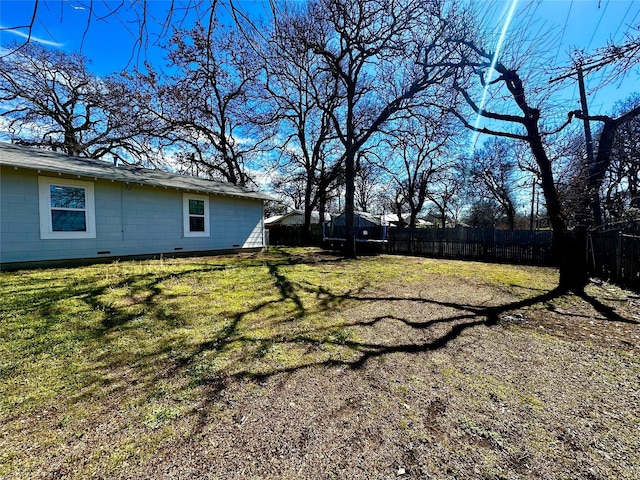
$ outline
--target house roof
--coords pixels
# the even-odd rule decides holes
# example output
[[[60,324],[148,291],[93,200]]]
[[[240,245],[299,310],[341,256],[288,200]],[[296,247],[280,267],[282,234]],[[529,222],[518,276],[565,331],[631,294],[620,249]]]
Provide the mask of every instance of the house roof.
[[[285,216],[286,215],[277,215],[269,217],[268,217],[264,219],[264,223],[265,225],[275,223]]]
[[[283,222],[286,219],[298,216],[302,218],[300,223],[301,225],[304,217],[305,212],[302,210],[293,210],[285,214],[275,216],[265,219],[265,224],[275,224]],[[319,223],[320,213],[314,209],[311,213],[311,217],[312,223]],[[327,213],[325,213],[325,221],[331,221],[331,216]]]
[[[36,170],[43,173],[62,174],[118,181],[135,184],[158,186],[185,190],[202,193],[258,199],[263,200],[277,200],[272,196],[228,183],[196,177],[177,174],[154,169],[148,169],[137,166],[124,165],[116,166],[109,162],[101,160],[70,156],[63,153],[0,142],[0,165]]]
[[[382,222],[387,224],[398,223],[399,221],[398,215],[394,213],[390,213],[382,215]],[[431,226],[434,224],[431,221],[419,218],[416,218],[416,225],[421,226]],[[406,213],[402,212],[401,217],[405,223],[408,223],[410,219],[410,213]]]

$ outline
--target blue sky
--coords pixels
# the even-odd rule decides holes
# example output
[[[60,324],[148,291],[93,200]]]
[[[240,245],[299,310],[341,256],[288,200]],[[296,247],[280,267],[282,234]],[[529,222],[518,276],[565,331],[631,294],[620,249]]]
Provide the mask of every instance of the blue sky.
[[[132,55],[139,32],[138,18],[134,10],[127,8],[131,4],[137,4],[138,11],[144,0],[124,0],[125,6],[119,8],[115,14],[108,15],[123,4],[123,0],[40,0],[37,13],[37,17],[32,33],[32,40],[69,51],[80,51],[93,61],[92,69],[95,74],[104,75],[124,69],[146,59],[156,62],[162,62],[162,53],[158,47],[158,35],[162,30],[160,25],[166,18],[171,2],[166,0],[147,0],[149,17],[146,24],[148,44],[136,55]],[[24,28],[16,29],[11,27],[27,25],[30,21],[34,8],[35,0],[0,0],[0,45],[4,46],[10,42],[23,40],[28,30]],[[195,10],[183,8],[187,4],[202,3],[206,4],[211,0],[176,0],[171,25],[177,25],[184,18],[187,24],[195,18]],[[242,7],[256,11],[264,9],[262,0],[234,0]]]
[[[134,43],[138,35],[136,19],[125,7],[116,14],[99,20],[123,2],[119,1],[85,0],[40,0],[35,24],[32,33],[32,40],[69,51],[80,51],[92,60],[92,70],[101,76],[120,70],[147,59],[159,65],[162,61],[161,53],[154,43],[154,35],[159,31],[157,21],[165,19],[169,2],[165,0],[147,0],[152,17],[147,23],[149,45],[137,56],[132,56]],[[630,31],[630,25],[640,25],[640,0],[516,0],[515,18],[506,38],[521,33],[524,28],[530,36],[552,31],[555,39],[548,55],[558,65],[567,65],[568,53],[577,48],[592,51],[610,41],[621,42]],[[29,24],[33,12],[34,0],[0,0],[0,46],[22,39],[27,30],[12,28]],[[605,89],[594,91],[603,77],[601,73],[587,75],[587,86],[591,113],[608,113],[615,101],[626,99],[638,83],[638,76],[635,72],[621,83],[611,85]],[[500,32],[505,13],[513,0],[480,0],[493,15],[496,32]],[[243,0],[238,2],[244,9],[259,10],[264,0]],[[577,101],[577,88],[568,81],[564,95]],[[186,14],[184,10],[176,9],[173,17],[176,22]],[[88,26],[89,9],[93,7],[93,18]],[[187,2],[176,0],[177,7]],[[125,0],[126,5],[132,2]]]
[[[606,46],[608,42],[621,43],[630,35],[639,36],[640,32],[631,28],[640,26],[640,0],[519,0],[518,5],[519,12],[527,12],[525,27],[534,35],[538,32],[546,32],[554,39],[547,44],[552,47],[548,57],[553,59],[549,64],[555,67],[570,66],[570,54],[576,49],[591,52],[598,48]],[[625,99],[634,91],[640,91],[638,81],[640,77],[637,70],[617,83],[613,83],[601,89],[598,88],[608,71],[590,72],[585,78],[590,114],[609,113],[614,103]],[[565,95],[574,100],[574,108],[578,108],[579,95],[576,81],[567,81]],[[511,28],[522,28],[522,23]]]

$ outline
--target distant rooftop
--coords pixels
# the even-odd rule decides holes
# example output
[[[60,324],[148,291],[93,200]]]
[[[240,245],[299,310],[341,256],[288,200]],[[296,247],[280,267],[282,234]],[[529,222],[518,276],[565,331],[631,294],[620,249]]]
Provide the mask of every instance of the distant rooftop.
[[[284,221],[287,219],[293,219],[298,217],[299,223],[293,223],[290,225],[297,224],[303,225],[304,214],[305,214],[304,210],[293,210],[285,214],[273,216],[265,219],[265,224],[276,224]],[[319,224],[320,215],[318,211],[314,210],[311,213],[311,223],[315,224]],[[325,212],[325,221],[327,222],[331,221],[331,215]]]
[[[148,185],[179,189],[202,193],[268,200],[277,200],[272,196],[228,183],[190,176],[171,173],[160,170],[143,168],[138,166],[122,165],[116,166],[112,163],[107,161],[71,156],[58,152],[0,142],[0,165],[29,169],[48,174],[64,174],[85,177],[118,181],[134,184]]]

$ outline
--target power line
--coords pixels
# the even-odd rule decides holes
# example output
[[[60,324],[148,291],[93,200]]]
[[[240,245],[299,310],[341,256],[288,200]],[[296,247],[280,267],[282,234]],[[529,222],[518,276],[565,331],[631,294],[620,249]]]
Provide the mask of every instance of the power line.
[[[634,26],[634,23],[636,19],[640,14],[640,8],[630,23],[630,25],[632,28],[636,28]]]
[[[573,0],[571,0],[563,29],[562,29],[560,38],[557,51],[555,57],[553,65],[557,62],[557,58],[558,58],[566,30],[573,5]]]
[[[640,8],[636,13],[633,19],[629,23],[625,23],[625,21],[629,15],[632,7],[636,4],[635,1],[630,1],[629,6],[626,11],[615,32],[611,38],[612,43],[616,41],[616,37],[622,26],[626,24],[627,28],[633,28],[633,23],[637,17],[640,13]],[[610,81],[611,73],[605,69],[599,74],[599,78],[596,82],[598,86],[592,88],[590,93],[593,95],[591,101],[594,102],[600,91],[599,86]],[[628,30],[623,37],[627,38]]]
[[[612,41],[615,41],[615,38],[620,29],[621,26],[623,25],[624,21],[629,13],[631,9],[634,4],[634,2],[630,2],[629,6],[626,12],[623,17],[623,21],[620,22],[617,29],[616,30],[612,37]],[[639,12],[640,14],[640,9]]]
[[[607,1],[596,26],[589,42],[585,50],[586,51],[588,51],[591,44],[594,39],[598,29],[601,23],[608,6],[609,6],[610,0],[607,0]]]

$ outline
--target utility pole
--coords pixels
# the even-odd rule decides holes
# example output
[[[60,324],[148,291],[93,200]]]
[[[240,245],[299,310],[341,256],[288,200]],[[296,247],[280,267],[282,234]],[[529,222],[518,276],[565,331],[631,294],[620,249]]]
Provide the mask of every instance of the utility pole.
[[[587,158],[590,165],[593,161],[593,144],[589,120],[588,119],[589,115],[584,82],[584,77],[581,64],[576,66],[580,95],[581,109],[584,116],[583,120],[586,144]]]
[[[536,184],[536,180],[534,179],[532,183],[532,192],[531,201],[530,222],[530,230],[534,230],[534,208],[535,204]]]
[[[583,120],[586,144],[587,159],[589,168],[589,174],[592,175],[594,167],[594,159],[593,142],[591,133],[586,95],[582,65],[576,65],[580,96],[581,108],[583,115]],[[594,217],[594,222],[596,227],[602,225],[602,214],[599,194],[598,190],[593,192],[590,192],[592,209]]]
[[[575,64],[575,73],[573,71],[549,81],[552,83],[567,78],[571,77],[575,74],[577,75],[580,97],[581,110],[583,118],[586,146],[588,171],[590,176],[594,174],[595,171],[593,143],[589,120],[588,107],[584,82],[584,73],[583,64]],[[602,225],[602,213],[599,194],[597,190],[589,193],[590,197],[590,202],[593,214],[594,223],[596,227]],[[593,66],[586,67],[587,72],[601,67],[601,65]]]

